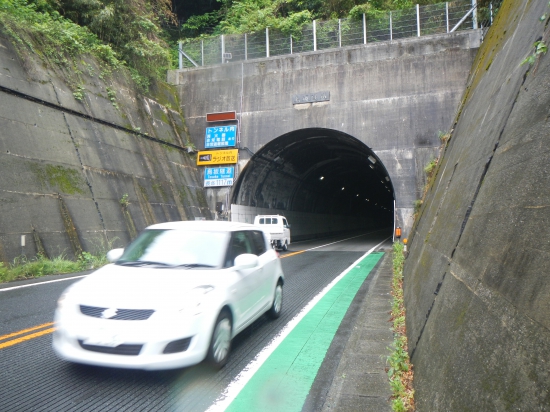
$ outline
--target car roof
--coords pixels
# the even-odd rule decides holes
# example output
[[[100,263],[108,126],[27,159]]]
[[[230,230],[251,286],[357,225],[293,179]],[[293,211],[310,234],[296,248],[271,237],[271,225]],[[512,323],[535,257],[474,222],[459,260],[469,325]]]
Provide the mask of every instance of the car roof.
[[[231,231],[253,229],[262,230],[262,228],[248,223],[224,221],[176,221],[172,222],[167,222],[148,226],[146,229],[186,230],[201,231]]]

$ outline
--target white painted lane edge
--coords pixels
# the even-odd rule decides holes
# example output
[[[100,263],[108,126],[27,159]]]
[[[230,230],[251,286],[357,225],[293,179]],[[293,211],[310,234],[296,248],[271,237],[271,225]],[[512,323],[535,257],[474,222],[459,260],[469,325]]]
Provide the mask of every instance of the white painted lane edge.
[[[0,289],[0,292],[22,288],[34,286],[37,286],[49,283],[51,283],[63,281],[80,278],[88,276],[89,275],[79,275],[81,276],[68,277],[66,278],[47,281],[34,283],[23,285],[12,287],[11,287]]]
[[[225,410],[238,395],[243,388],[268,358],[297,325],[309,312],[338,282],[341,279],[363,259],[392,237],[388,237],[368,251],[353,263],[339,275],[306,305],[294,318],[290,320],[276,336],[271,341],[233,380],[216,400],[205,412],[220,412]]]

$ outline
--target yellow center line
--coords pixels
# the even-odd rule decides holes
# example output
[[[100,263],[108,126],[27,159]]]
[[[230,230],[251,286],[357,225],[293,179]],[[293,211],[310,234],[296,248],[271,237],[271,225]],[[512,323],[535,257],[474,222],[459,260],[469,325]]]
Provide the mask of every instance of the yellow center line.
[[[284,258],[299,254],[303,253],[306,251],[304,250],[300,251],[299,251],[283,255],[284,256],[280,256],[280,258]]]
[[[55,331],[55,328],[51,328],[49,329],[43,330],[39,332],[38,332],[5,342],[1,344],[0,345],[0,349],[15,345],[24,341],[30,340],[47,334],[51,333]]]
[[[29,328],[16,332],[15,332],[1,336],[0,337],[0,341],[5,340],[9,338],[27,333],[35,330],[44,328],[52,326],[55,323],[51,322],[48,322],[50,323],[47,323],[36,326]]]

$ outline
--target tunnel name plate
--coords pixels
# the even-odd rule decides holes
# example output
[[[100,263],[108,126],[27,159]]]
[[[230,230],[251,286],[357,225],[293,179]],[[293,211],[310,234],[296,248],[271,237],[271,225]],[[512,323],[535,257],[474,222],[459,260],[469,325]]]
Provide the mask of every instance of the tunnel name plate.
[[[204,183],[204,187],[227,186],[232,186],[234,179],[234,166],[223,166],[221,167],[209,168],[205,168]]]
[[[301,94],[297,94],[292,96],[292,103],[295,104],[313,103],[315,102],[330,101],[330,91],[321,91],[321,92]]]

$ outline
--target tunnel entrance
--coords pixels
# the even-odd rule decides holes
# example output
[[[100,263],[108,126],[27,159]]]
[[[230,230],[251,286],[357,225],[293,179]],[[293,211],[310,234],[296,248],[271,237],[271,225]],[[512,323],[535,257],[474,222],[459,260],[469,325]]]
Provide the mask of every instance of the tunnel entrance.
[[[290,132],[268,143],[256,153],[250,153],[251,157],[235,183],[231,197],[231,220],[251,223],[255,214],[284,214],[293,226],[293,239],[297,240],[360,230],[393,227],[394,213],[394,192],[391,180],[384,166],[370,148],[352,136],[330,129],[310,128]]]

